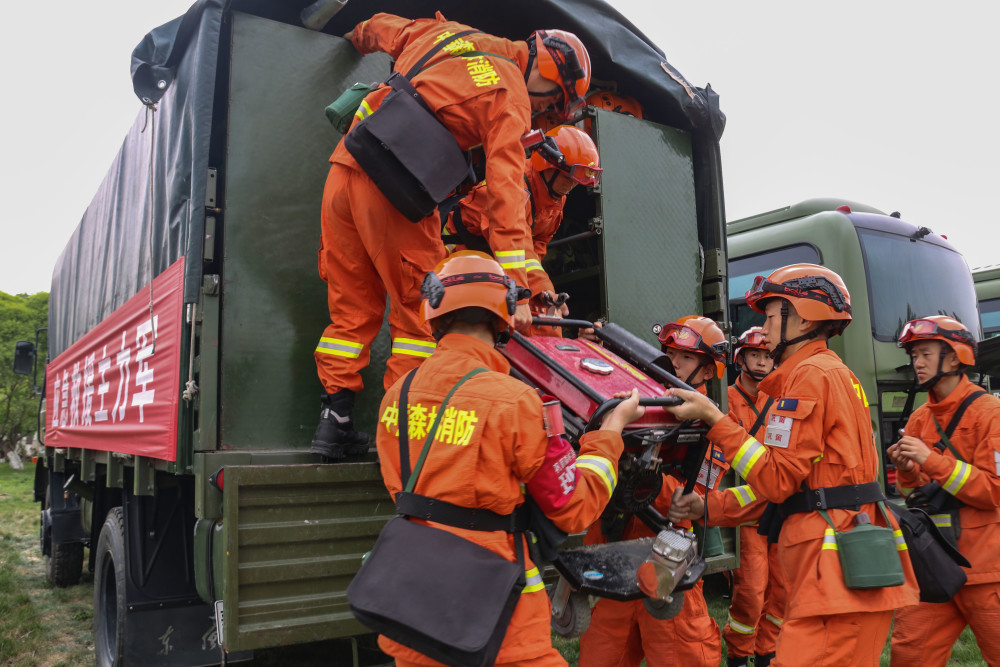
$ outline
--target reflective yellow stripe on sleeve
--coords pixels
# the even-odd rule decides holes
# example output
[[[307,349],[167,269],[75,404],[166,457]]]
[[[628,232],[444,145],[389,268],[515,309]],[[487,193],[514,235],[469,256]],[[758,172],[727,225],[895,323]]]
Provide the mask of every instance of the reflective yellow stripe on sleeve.
[[[363,344],[346,340],[326,337],[322,337],[316,349],[317,353],[327,354],[354,359],[358,358],[363,350]]]
[[[899,486],[898,489],[903,497],[909,497],[913,492],[916,488],[905,487]]]
[[[362,120],[371,115],[373,112],[370,106],[366,100],[362,100],[361,104],[355,114],[355,117]]]
[[[394,338],[392,341],[391,354],[402,354],[423,357],[430,357],[436,348],[436,343],[432,341],[425,341],[416,339],[402,338]]]
[[[773,624],[779,627],[783,624],[783,619],[774,616],[770,614],[765,614],[765,618]]]
[[[598,475],[608,490],[609,499],[617,483],[617,479],[614,467],[611,461],[603,457],[595,455],[582,455],[577,458],[576,465],[579,470],[592,472]]]
[[[742,485],[744,486],[732,487],[726,490],[731,491],[736,497],[740,507],[744,507],[751,502],[752,502],[758,499],[752,489],[749,485]]]
[[[765,448],[756,439],[751,437],[740,447],[734,459],[732,467],[744,478],[748,478],[750,472],[757,461],[764,454]]]
[[[836,541],[835,532],[832,528],[827,528],[824,535],[822,547],[822,550],[839,550],[839,548]]]
[[[971,467],[963,461],[956,461],[953,471],[942,487],[954,496],[961,490],[971,474]]]
[[[525,268],[525,251],[499,251],[495,253],[497,260],[503,269],[512,269]]]
[[[526,584],[521,593],[529,593],[545,589],[544,588],[544,583],[537,567],[534,567],[526,571]]]
[[[907,550],[908,548],[901,530],[897,529],[898,530],[894,530],[894,537],[896,545],[897,550],[900,551]]]
[[[525,262],[525,267],[527,271],[543,271],[542,265],[538,260],[534,259],[527,259]]]

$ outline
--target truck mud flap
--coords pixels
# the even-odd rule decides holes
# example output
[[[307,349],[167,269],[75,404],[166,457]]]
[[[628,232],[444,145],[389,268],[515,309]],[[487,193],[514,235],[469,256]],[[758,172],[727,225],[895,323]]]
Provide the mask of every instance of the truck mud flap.
[[[222,529],[226,555],[222,570],[223,644],[229,652],[359,635],[369,632],[351,615],[344,592],[388,518],[395,514],[395,507],[384,486],[377,462],[328,464],[226,466]]]

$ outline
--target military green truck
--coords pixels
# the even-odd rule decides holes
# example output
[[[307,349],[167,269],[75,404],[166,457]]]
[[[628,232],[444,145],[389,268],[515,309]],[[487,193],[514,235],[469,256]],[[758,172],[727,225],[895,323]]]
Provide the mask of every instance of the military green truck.
[[[762,322],[764,317],[750,310],[743,297],[757,274],[765,275],[778,267],[801,262],[825,265],[842,276],[851,295],[853,321],[842,336],[834,337],[829,343],[859,379],[883,456],[886,494],[895,495],[895,472],[883,451],[896,440],[906,414],[926,399],[926,393],[916,394],[908,355],[895,344],[906,321],[931,314],[948,315],[966,324],[978,341],[982,337],[972,276],[963,256],[942,236],[927,228],[904,222],[898,213],[887,214],[872,207],[846,200],[829,198],[811,200],[728,223],[730,317],[737,333]]]
[[[1000,395],[1000,373],[997,369],[1000,365],[1000,341],[989,339],[1000,338],[1000,264],[974,268],[972,274],[979,305],[981,322],[984,339],[979,349],[980,370],[987,374],[987,383],[991,391],[996,395]]]
[[[84,561],[94,573],[95,650],[98,664],[211,664],[261,649],[366,634],[349,611],[344,591],[394,506],[383,486],[373,450],[361,463],[325,464],[308,451],[320,401],[312,350],[328,319],[325,286],[316,271],[321,194],[338,134],[326,120],[323,108],[354,82],[381,81],[390,73],[390,59],[381,53],[363,57],[340,35],[380,10],[414,17],[443,15],[492,33],[522,40],[536,28],[563,28],[577,33],[590,48],[595,82],[615,86],[644,105],[645,120],[587,108],[605,171],[599,187],[574,192],[546,263],[558,289],[570,292],[573,317],[611,319],[655,344],[652,324],[696,312],[728,325],[725,238],[719,143],[725,120],[712,89],[692,86],[630,22],[601,0],[427,1],[352,1],[319,30],[303,26],[304,0],[198,0],[185,15],[148,33],[132,54],[132,83],[143,105],[112,166],[55,267],[52,282],[44,403],[45,455],[36,477],[35,497],[41,504],[41,546],[52,582],[61,587],[79,582]],[[374,348],[355,413],[361,428],[374,433],[388,339],[384,330]],[[723,554],[710,560],[710,571],[735,566],[735,537],[728,533]],[[35,352],[19,345],[16,365],[30,368]],[[725,405],[724,386],[712,386],[713,398]]]

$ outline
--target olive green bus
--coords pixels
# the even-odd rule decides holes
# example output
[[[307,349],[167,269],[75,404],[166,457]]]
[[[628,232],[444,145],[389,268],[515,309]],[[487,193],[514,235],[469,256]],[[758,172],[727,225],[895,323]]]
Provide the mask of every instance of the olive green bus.
[[[871,411],[872,423],[882,452],[895,441],[907,412],[926,399],[913,390],[914,380],[906,353],[895,345],[903,324],[911,319],[932,314],[948,315],[966,324],[978,340],[983,337],[972,276],[963,256],[943,237],[927,228],[904,222],[898,213],[889,214],[859,203],[834,199],[813,199],[727,224],[730,317],[735,335],[763,321],[763,316],[750,310],[743,296],[756,276],[793,263],[822,264],[843,276],[851,296],[853,321],[842,336],[833,338],[829,344],[859,378]],[[886,460],[885,491],[894,495],[894,470]]]

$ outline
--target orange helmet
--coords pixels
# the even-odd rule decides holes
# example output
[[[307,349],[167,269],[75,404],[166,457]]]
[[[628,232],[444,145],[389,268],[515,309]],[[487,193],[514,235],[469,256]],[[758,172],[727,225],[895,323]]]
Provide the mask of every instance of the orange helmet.
[[[532,119],[532,129],[539,129],[546,133],[562,123],[562,119],[553,111],[546,111],[536,114]]]
[[[643,118],[642,108],[637,101],[630,97],[621,95],[608,91],[597,91],[589,95],[586,99],[587,104],[610,111],[635,117],[640,119]]]
[[[936,315],[909,321],[904,326],[900,334],[897,345],[904,348],[909,352],[912,344],[919,340],[939,340],[949,345],[955,352],[960,363],[966,366],[975,366],[978,349],[977,343],[966,326],[951,317]]]
[[[570,119],[586,105],[585,96],[590,84],[591,72],[591,62],[586,48],[580,39],[572,33],[561,30],[540,30],[531,34],[528,39],[530,55],[538,58],[538,73],[544,78],[557,84],[562,94],[562,99],[557,104],[557,111],[564,119]]]
[[[825,267],[813,264],[796,264],[776,269],[767,278],[757,275],[751,288],[745,294],[748,307],[762,314],[764,303],[773,298],[783,299],[791,303],[800,317],[810,321],[821,321],[836,320],[841,322],[834,330],[835,334],[842,333],[852,319],[849,293],[843,280],[837,273]]]
[[[513,325],[513,319],[519,291],[513,279],[506,275],[498,262],[487,254],[477,251],[465,250],[454,253],[438,263],[434,270],[426,274],[421,289],[421,322],[425,323],[462,308],[481,308],[495,315],[497,331],[502,331]]]
[[[599,166],[599,154],[596,146],[588,134],[571,125],[560,125],[546,132],[546,136],[553,139],[558,151],[551,150],[551,145],[547,142],[540,145],[538,149],[533,151],[531,158],[533,168],[539,172],[549,169],[556,169],[568,176],[577,183],[588,186],[598,185],[602,170]]]
[[[715,322],[706,317],[693,315],[683,317],[676,321],[665,325],[658,325],[654,328],[663,349],[669,347],[707,355],[715,362],[717,378],[722,378],[725,373],[729,344],[725,335]]]
[[[734,351],[734,359],[738,357],[744,349],[753,349],[766,350],[768,349],[764,342],[764,335],[763,328],[759,326],[754,326],[745,331],[739,338]]]

